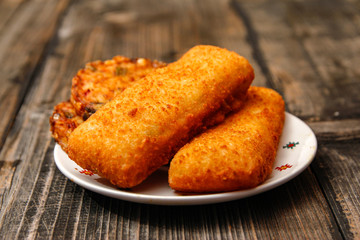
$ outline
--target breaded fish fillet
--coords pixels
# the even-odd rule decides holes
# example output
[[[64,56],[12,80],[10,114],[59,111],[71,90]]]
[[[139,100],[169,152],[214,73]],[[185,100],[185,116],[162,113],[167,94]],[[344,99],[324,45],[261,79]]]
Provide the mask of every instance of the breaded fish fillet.
[[[52,136],[65,152],[67,152],[68,139],[72,131],[79,125],[83,122],[83,118],[77,115],[75,109],[71,103],[69,101],[65,102],[62,102],[54,107],[54,111],[50,119],[50,131],[52,132]]]
[[[285,117],[284,102],[281,96],[273,90],[260,87],[250,87],[247,94],[247,97],[241,110],[228,117],[224,122],[194,138],[191,142],[187,144],[176,153],[170,164],[169,175],[169,183],[170,187],[178,191],[187,192],[218,192],[235,190],[254,187],[263,182],[269,175],[272,171],[272,168],[281,135]]]
[[[87,63],[84,69],[79,70],[76,76],[72,80],[71,96],[70,100],[76,110],[77,114],[85,120],[92,114],[96,112],[99,108],[109,101],[117,94],[137,81],[156,68],[165,66],[167,64],[157,61],[153,61],[143,58],[131,59],[121,56],[115,56],[113,59],[104,61],[96,61]]]
[[[114,184],[122,188],[129,188],[141,183],[144,179],[161,166],[168,163],[173,154],[201,129],[210,116],[214,115],[225,102],[231,103],[234,95],[245,94],[254,77],[253,69],[246,59],[233,52],[213,46],[197,46],[188,51],[182,58],[166,67],[157,69],[147,75],[132,86],[126,89],[112,100],[101,108],[70,135],[68,149],[69,157],[82,167],[91,170],[108,179]]]

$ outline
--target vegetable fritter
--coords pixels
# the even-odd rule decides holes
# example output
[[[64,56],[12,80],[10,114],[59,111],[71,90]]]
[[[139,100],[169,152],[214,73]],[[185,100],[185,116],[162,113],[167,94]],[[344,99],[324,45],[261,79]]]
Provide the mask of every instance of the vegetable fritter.
[[[83,122],[82,117],[78,116],[72,104],[68,101],[66,102],[62,102],[54,107],[54,111],[50,119],[50,124],[51,128],[52,136],[65,152],[67,152],[68,139],[73,130],[79,125]]]
[[[76,76],[72,80],[71,96],[70,100],[76,110],[77,114],[85,120],[94,113],[102,106],[110,100],[114,98],[114,96],[133,84],[154,69],[165,66],[167,64],[157,61],[153,61],[143,58],[131,59],[121,56],[115,56],[113,59],[104,61],[96,61],[87,63],[84,69],[79,70]]]

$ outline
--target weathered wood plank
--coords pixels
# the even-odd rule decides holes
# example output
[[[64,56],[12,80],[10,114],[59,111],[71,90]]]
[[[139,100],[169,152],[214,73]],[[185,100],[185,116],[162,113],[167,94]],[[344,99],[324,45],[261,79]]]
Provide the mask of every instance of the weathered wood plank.
[[[289,4],[289,24],[294,28],[294,32],[297,38],[304,44],[304,48],[309,55],[309,59],[312,59],[315,68],[319,75],[322,86],[322,90],[326,97],[326,104],[323,110],[323,116],[328,116],[329,119],[336,118],[334,119],[354,118],[359,117],[360,113],[359,103],[360,99],[358,92],[360,85],[359,79],[360,75],[358,67],[360,63],[358,56],[360,52],[359,44],[360,40],[359,34],[360,30],[359,26],[353,20],[360,14],[356,8],[356,3],[349,1],[328,1],[318,0],[316,1],[305,1],[302,3]]]
[[[321,0],[313,1],[309,0],[295,1],[272,1],[260,0],[258,1],[234,1],[234,7],[242,18],[246,20],[249,32],[254,33],[251,40],[257,51],[257,60],[265,73],[268,72],[267,77],[275,89],[280,89],[285,98],[289,111],[303,118],[310,120],[323,120],[357,118],[360,114],[358,90],[360,86],[358,65],[359,61],[358,55],[360,38],[358,25],[351,20],[359,16],[355,3],[351,1],[325,1]]]
[[[61,15],[69,1],[65,1],[26,1],[22,3],[19,1],[9,1],[1,2],[1,8],[9,11],[0,18],[5,21],[0,24],[0,61],[1,65],[0,74],[0,111],[3,115],[0,119],[0,150],[27,91],[28,87],[31,82],[32,74],[40,67],[39,62],[54,33],[56,26]]]
[[[360,120],[356,119],[347,119],[343,120],[330,121],[320,122],[310,122],[309,125],[315,133],[318,141],[324,141],[331,142],[345,140],[356,140],[360,139]]]
[[[44,164],[52,165],[52,167],[54,170],[54,174],[52,178],[51,184],[46,195],[42,195],[45,201],[45,204],[42,208],[43,213],[39,216],[38,225],[36,232],[36,236],[40,239],[50,238],[54,237],[55,224],[59,217],[60,208],[62,208],[62,212],[66,210],[62,207],[65,197],[64,198],[66,188],[66,184],[68,184],[68,180],[56,169],[55,164],[52,158],[53,153],[51,150],[53,143],[49,149]],[[77,206],[81,206],[81,203],[83,194],[83,190],[81,188],[80,191],[75,191],[75,196],[81,199],[78,204],[74,204]],[[57,231],[58,236],[61,231]],[[77,212],[72,213],[76,216]]]
[[[29,201],[34,191],[34,187],[39,179],[40,182],[38,191],[46,194],[46,187],[40,186],[44,184],[39,176],[42,172],[40,167],[50,140],[48,137],[48,131],[45,127],[48,123],[47,119],[33,109],[32,113],[26,117],[27,127],[23,126],[21,133],[19,133],[22,137],[14,141],[14,146],[4,147],[7,151],[0,154],[0,158],[9,161],[14,161],[16,158],[19,162],[16,168],[5,169],[2,173],[9,180],[1,183],[1,190],[2,200],[0,208],[0,232],[5,232],[14,238],[18,233],[19,229],[23,224],[27,224],[26,214],[24,214],[27,210],[32,211],[35,207],[39,206],[41,211],[41,200],[36,199]],[[45,186],[49,185],[45,180]],[[33,217],[36,216],[37,212],[36,210]],[[18,126],[14,126],[15,130]],[[47,172],[45,174],[52,174]]]
[[[119,238],[141,239],[146,238],[158,239],[181,238],[194,238],[257,239],[287,239],[293,238],[302,239],[306,238],[325,239],[338,239],[340,236],[335,223],[319,188],[310,183],[314,181],[311,171],[308,171],[289,183],[270,192],[246,199],[226,203],[202,206],[189,206],[177,207],[142,205],[109,198],[87,191],[81,196],[83,202],[73,201],[72,206],[76,205],[82,209],[79,215],[76,211],[70,211],[65,207],[61,207],[60,211],[66,212],[67,218],[78,222],[77,239],[83,239],[112,236],[112,233],[117,233]],[[63,219],[61,224],[57,225],[56,232],[59,233],[70,230],[63,217],[57,220]],[[117,214],[117,221],[104,221],[110,214]],[[74,196],[69,199],[77,198],[78,191],[67,191]],[[118,226],[115,232],[108,231],[110,225]],[[70,235],[53,235],[57,238],[71,236]],[[45,207],[46,211],[51,211],[49,208]],[[108,202],[112,203],[105,206]]]
[[[312,164],[312,168],[316,174],[318,180],[322,187],[323,191],[331,205],[343,235],[347,239],[360,239],[360,233],[360,175],[359,150],[360,144],[358,140],[354,141],[345,141],[341,143],[327,143],[319,146],[318,157],[314,164]]]
[[[11,18],[11,17],[21,5],[24,1],[22,0],[15,1],[11,0],[5,0],[0,2],[0,33],[2,29]]]

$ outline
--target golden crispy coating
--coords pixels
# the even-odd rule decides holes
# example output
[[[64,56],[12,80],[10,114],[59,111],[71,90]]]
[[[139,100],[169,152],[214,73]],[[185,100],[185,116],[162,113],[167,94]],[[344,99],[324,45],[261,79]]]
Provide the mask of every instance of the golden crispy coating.
[[[178,151],[170,163],[169,176],[169,181],[170,187],[176,190],[186,192],[218,192],[235,190],[254,187],[260,184],[268,177],[271,172],[284,122],[284,103],[281,96],[273,90],[259,87],[250,87],[247,94],[247,99],[240,111],[228,117],[224,122],[194,138],[193,140]]]
[[[132,86],[126,89],[112,100],[101,108],[70,135],[68,149],[69,157],[82,167],[96,172],[121,188],[129,188],[141,183],[145,178],[162,165],[167,164],[172,155],[194,135],[197,131],[203,127],[203,121],[213,114],[226,102],[232,102],[233,96],[240,93],[245,94],[254,77],[253,69],[246,59],[232,52],[214,46],[197,46],[188,51],[180,60],[165,67],[157,69],[147,75]]]
[[[141,58],[135,59],[131,59],[121,56],[115,56],[113,59],[104,61],[98,61],[87,63],[84,69],[79,70],[76,76],[72,80],[71,99],[70,99],[77,112],[77,114],[85,120],[92,114],[111,99],[117,94],[137,81],[155,68],[162,67],[166,64],[156,61],[151,61],[148,59]]]
[[[68,101],[66,102],[62,102],[54,107],[54,111],[49,121],[50,121],[52,136],[65,152],[67,152],[68,139],[72,131],[79,125],[83,122],[83,118],[77,115],[75,109],[71,103]]]
[[[78,71],[77,75],[72,79],[72,89],[71,102],[63,102],[55,106],[53,114],[50,118],[50,122],[52,135],[55,140],[62,148],[67,153],[68,138],[72,131],[98,109],[113,98],[117,94],[134,83],[155,68],[162,67],[167,64],[142,58],[131,59],[121,56],[116,56],[111,60],[103,61],[97,61],[86,64],[85,68]]]

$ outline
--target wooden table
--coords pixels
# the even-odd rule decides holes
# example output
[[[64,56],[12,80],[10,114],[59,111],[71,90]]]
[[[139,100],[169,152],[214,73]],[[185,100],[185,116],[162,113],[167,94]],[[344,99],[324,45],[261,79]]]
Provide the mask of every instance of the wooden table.
[[[294,1],[248,0],[165,1],[155,0],[90,1],[50,0],[2,0],[0,4],[0,233],[1,239],[49,239],[114,239],[360,239],[360,34],[360,2],[355,0],[298,0]],[[257,73],[254,85],[271,87],[282,94],[286,102],[287,110],[305,121],[315,131],[318,141],[318,151],[312,164],[298,177],[275,189],[252,197],[229,202],[198,206],[162,206],[139,204],[110,198],[86,190],[66,178],[55,166],[53,154],[55,143],[50,134],[48,120],[54,105],[69,98],[72,77],[87,62],[99,59],[104,60],[117,55],[155,59],[170,62],[175,60],[191,47],[198,44],[212,44],[233,50],[249,59]]]

